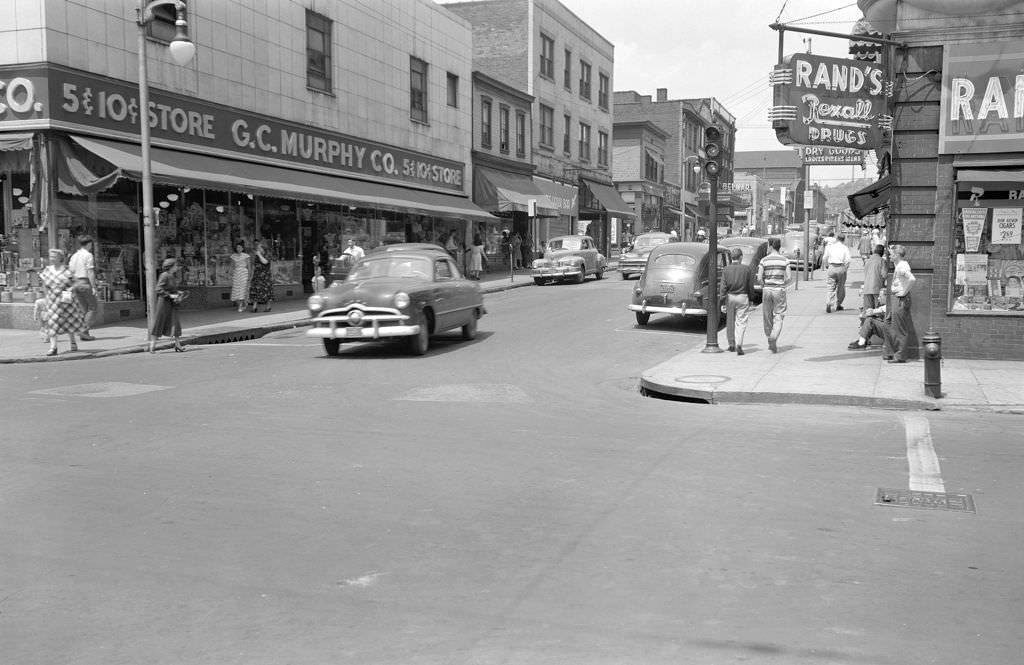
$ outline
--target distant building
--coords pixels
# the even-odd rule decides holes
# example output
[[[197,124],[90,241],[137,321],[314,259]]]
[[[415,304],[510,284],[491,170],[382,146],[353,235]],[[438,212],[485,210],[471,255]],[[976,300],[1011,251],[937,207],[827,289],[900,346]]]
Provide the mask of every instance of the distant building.
[[[655,98],[632,91],[615,91],[614,96],[616,121],[641,122],[649,120],[666,133],[665,180],[679,183],[682,215],[680,234],[683,239],[693,239],[699,228],[708,228],[710,224],[707,195],[705,190],[703,202],[701,184],[706,181],[702,173],[693,169],[700,164],[703,147],[705,128],[713,124],[719,126],[723,134],[723,155],[721,161],[720,184],[732,183],[736,129],[734,117],[714,98],[692,99],[669,99],[667,88],[658,88]],[[741,202],[734,200],[730,187],[721,187],[718,203],[719,224],[732,226],[735,206]]]
[[[548,209],[557,209],[558,216],[539,215],[533,222],[514,218],[510,229],[541,239],[582,230],[593,236],[599,247],[608,252],[613,229],[624,219],[631,220],[634,214],[612,187],[612,95],[614,46],[557,0],[476,0],[442,5],[445,9],[471,23],[473,31],[473,68],[533,97],[532,157],[535,167],[534,182],[547,195]]]
[[[614,162],[613,177],[616,187],[625,202],[631,206],[638,217],[629,230],[635,234],[656,230],[662,231],[679,230],[682,213],[678,207],[678,186],[665,181],[665,147],[668,134],[652,122],[618,122],[614,124],[613,143]]]
[[[738,175],[757,177],[768,190],[767,195],[768,199],[776,202],[780,210],[782,227],[802,224],[804,217],[802,202],[804,187],[802,163],[798,154],[793,150],[776,150],[772,151],[740,151],[735,153],[734,168]],[[771,234],[781,231],[777,222],[769,221],[772,225]]]

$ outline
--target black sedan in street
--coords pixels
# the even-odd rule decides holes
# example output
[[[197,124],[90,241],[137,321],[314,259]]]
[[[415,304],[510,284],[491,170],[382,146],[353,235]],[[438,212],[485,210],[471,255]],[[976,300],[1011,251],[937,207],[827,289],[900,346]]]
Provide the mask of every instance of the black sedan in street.
[[[321,338],[327,355],[338,355],[342,342],[378,340],[403,337],[407,339],[410,351],[418,356],[428,352],[430,335],[454,329],[461,329],[463,339],[471,340],[477,336],[477,320],[485,313],[482,293],[477,283],[464,277],[454,259],[439,248],[404,248],[385,252],[371,252],[354,266],[344,281],[308,299],[308,307],[313,321],[307,336]]]

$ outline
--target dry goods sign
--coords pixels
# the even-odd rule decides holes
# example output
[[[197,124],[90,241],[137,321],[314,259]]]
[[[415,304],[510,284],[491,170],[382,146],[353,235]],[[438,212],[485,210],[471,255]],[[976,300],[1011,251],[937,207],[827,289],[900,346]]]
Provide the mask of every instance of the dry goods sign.
[[[892,95],[893,85],[884,78],[884,70],[874,63],[804,54],[794,54],[785,58],[770,74],[770,83],[774,92],[774,105],[768,113],[780,142],[787,145],[829,146],[862,150],[874,149],[883,145],[884,132],[892,129],[892,117],[886,111],[887,98]]]

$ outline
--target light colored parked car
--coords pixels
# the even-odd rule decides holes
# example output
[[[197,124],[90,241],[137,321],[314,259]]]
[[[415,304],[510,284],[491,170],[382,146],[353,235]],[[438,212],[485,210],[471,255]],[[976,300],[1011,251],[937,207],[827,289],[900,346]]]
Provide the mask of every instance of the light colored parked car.
[[[635,238],[631,247],[622,253],[619,260],[619,271],[623,279],[627,279],[631,274],[641,275],[645,267],[648,255],[655,247],[672,241],[670,234],[661,232],[650,232],[639,235]]]
[[[601,280],[607,268],[606,258],[598,251],[592,237],[572,235],[555,237],[549,240],[544,257],[533,261],[533,279],[537,285],[543,285],[549,282],[562,282],[571,280],[581,284],[589,274]]]
[[[703,317],[708,315],[708,304],[709,247],[708,243],[684,242],[673,242],[656,247],[649,255],[646,269],[634,288],[631,303],[627,308],[634,312],[638,325],[647,325],[652,314],[668,314]],[[724,303],[724,284],[721,274],[728,263],[729,249],[718,247],[719,307]]]

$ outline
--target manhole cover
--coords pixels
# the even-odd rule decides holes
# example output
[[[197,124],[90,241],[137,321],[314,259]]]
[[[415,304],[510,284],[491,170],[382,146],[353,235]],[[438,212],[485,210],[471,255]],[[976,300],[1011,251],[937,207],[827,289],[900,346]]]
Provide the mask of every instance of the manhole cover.
[[[121,382],[99,382],[73,385],[67,385],[54,388],[31,391],[31,394],[74,397],[107,398],[116,398],[142,394],[150,392],[169,389],[168,386],[129,383]]]
[[[937,492],[878,488],[876,495],[875,505],[911,508],[955,511],[976,513],[973,498],[968,494],[956,494]]]

